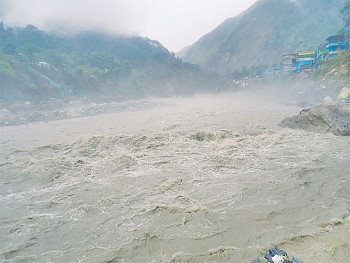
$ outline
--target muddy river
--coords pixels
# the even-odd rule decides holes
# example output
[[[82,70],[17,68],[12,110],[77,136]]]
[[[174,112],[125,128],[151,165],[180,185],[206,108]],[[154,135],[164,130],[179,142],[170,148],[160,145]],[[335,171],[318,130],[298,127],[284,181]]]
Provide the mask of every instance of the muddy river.
[[[0,262],[249,262],[269,247],[277,245],[292,255],[308,262],[326,263],[333,262],[350,263],[350,138],[311,133],[279,127],[278,123],[286,117],[297,114],[300,109],[294,106],[285,106],[240,94],[226,94],[186,98],[150,99],[155,107],[131,109],[95,116],[4,127],[0,127]]]

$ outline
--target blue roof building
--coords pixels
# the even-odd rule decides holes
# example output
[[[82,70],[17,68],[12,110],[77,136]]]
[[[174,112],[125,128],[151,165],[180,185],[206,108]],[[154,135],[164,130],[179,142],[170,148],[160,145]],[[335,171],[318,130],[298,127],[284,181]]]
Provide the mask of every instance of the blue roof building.
[[[328,51],[328,55],[327,58],[330,59],[331,59],[338,56],[341,52],[341,51],[346,50],[349,48],[349,42],[346,42],[345,37],[345,35],[335,35],[327,38],[326,40],[328,43],[326,47]]]
[[[325,61],[328,54],[328,49],[325,47],[328,45],[324,44],[321,44],[316,50],[316,67],[318,67]]]
[[[316,58],[315,53],[315,51],[306,51],[304,52],[298,52],[296,55],[295,62],[294,60],[295,72],[298,73],[299,73],[305,70],[306,69],[310,69],[314,68]]]

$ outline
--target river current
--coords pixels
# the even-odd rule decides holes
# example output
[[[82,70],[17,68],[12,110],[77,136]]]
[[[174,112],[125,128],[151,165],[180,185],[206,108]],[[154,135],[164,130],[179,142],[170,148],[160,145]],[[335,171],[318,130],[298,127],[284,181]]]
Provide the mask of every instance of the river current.
[[[131,109],[102,115],[0,128],[0,181],[0,262],[249,262],[272,245],[278,245],[289,254],[309,262],[350,262],[350,138],[281,128],[277,124],[285,118],[298,113],[299,108],[272,103],[236,94],[170,99],[150,99],[156,106],[145,109]]]

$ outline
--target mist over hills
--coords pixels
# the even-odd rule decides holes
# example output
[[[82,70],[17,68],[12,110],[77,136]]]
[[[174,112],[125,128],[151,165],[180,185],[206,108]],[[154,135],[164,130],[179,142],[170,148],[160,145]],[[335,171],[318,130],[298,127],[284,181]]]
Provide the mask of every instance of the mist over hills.
[[[198,91],[212,88],[211,80],[200,70],[199,66],[185,63],[157,41],[137,36],[112,36],[95,32],[84,32],[73,36],[61,37],[40,30],[32,25],[21,28],[7,28],[0,22],[0,77],[1,81],[0,94],[0,102],[20,101],[26,100],[35,101],[64,98],[75,96],[113,96],[117,98],[132,98],[150,95],[157,96],[164,96],[176,94],[188,94]]]
[[[314,49],[324,42],[327,36],[338,33],[344,25],[340,10],[343,4],[342,0],[259,0],[246,11],[235,17],[228,19],[211,32],[204,36],[191,46],[183,57],[184,61],[192,63],[199,64],[203,69],[228,74],[243,67],[248,67],[260,65],[269,65],[277,63],[281,63],[281,56],[286,53],[295,52],[301,50]]]

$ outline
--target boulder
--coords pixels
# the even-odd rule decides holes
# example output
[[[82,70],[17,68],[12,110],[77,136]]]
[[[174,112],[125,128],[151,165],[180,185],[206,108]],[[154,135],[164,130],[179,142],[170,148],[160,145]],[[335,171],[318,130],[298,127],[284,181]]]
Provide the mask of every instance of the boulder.
[[[303,263],[303,261],[294,257],[292,257],[290,258],[286,252],[281,249],[277,247],[275,247],[270,249],[265,253],[261,255],[261,256],[254,259],[251,263]]]
[[[346,136],[350,136],[350,103],[342,102],[327,102],[315,107],[301,110],[299,114],[295,116],[288,118],[284,119],[280,124],[280,126],[295,129],[301,129],[312,132],[321,133],[326,133],[330,132],[336,135]]]
[[[344,87],[340,92],[339,96],[338,97],[339,100],[342,100],[346,101],[350,99],[350,88]]]

